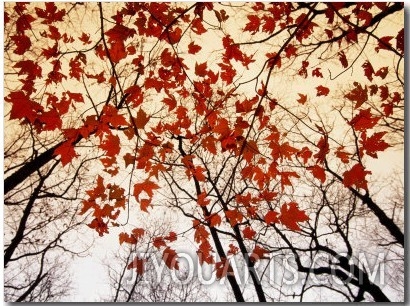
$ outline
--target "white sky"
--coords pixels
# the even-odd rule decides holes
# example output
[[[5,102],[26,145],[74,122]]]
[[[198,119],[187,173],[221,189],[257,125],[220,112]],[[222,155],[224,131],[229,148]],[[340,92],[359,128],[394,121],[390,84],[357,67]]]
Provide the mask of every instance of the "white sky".
[[[76,259],[73,268],[72,266],[74,284],[77,288],[69,301],[76,301],[80,302],[91,301],[98,301],[101,297],[101,293],[108,292],[107,281],[107,272],[105,267],[101,265],[102,260],[105,259],[107,253],[115,251],[118,247],[118,235],[112,232],[111,234],[96,238],[95,245],[91,251],[91,256],[83,258]],[[391,168],[402,168],[404,157],[403,152],[399,151],[379,152],[379,159],[375,160],[368,166],[375,176],[384,176],[389,174]],[[0,13],[0,22],[3,18],[3,6],[1,6]],[[409,1],[405,1],[406,11],[409,9]],[[1,120],[0,126],[4,131],[4,124]],[[3,226],[1,229],[1,239],[3,239]],[[0,216],[3,217],[3,207],[0,211]],[[3,28],[0,35],[3,42]],[[4,75],[3,65],[1,65],[0,69]],[[1,114],[4,115],[3,107],[3,103],[1,109]],[[2,91],[4,87],[4,80],[2,79],[2,87]],[[3,284],[3,273],[1,273],[1,280]],[[3,157],[1,157],[1,163],[4,164]],[[0,143],[4,152],[3,142]],[[406,46],[408,49],[408,39]],[[387,163],[390,167],[385,167]],[[2,288],[0,294],[3,295]],[[1,52],[4,56],[2,47]],[[2,26],[5,23],[1,22]],[[406,19],[408,23],[409,18]]]

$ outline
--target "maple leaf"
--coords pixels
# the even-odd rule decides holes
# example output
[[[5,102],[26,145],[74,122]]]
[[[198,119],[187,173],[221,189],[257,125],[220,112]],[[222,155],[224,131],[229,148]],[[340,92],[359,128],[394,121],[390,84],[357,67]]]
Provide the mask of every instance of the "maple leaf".
[[[382,49],[389,50],[391,49],[391,45],[390,40],[394,37],[392,36],[385,36],[378,39],[378,45],[379,46],[375,47],[376,52],[378,52]]]
[[[251,262],[255,262],[260,260],[263,259],[270,259],[265,255],[269,253],[267,250],[257,245],[256,244],[251,254],[249,259]]]
[[[249,21],[246,25],[244,29],[244,31],[248,31],[251,32],[256,33],[259,29],[261,22],[259,17],[255,15],[248,15],[247,17]]]
[[[180,270],[179,269],[178,256],[175,250],[174,250],[169,247],[167,247],[163,252],[162,258],[165,263],[168,267],[170,269]]]
[[[54,150],[54,155],[60,155],[61,159],[60,159],[63,166],[67,165],[69,163],[73,160],[73,158],[78,156],[78,155],[75,151],[72,141],[65,141]]]
[[[51,109],[50,111],[44,112],[40,115],[39,115],[37,119],[41,122],[41,126],[40,127],[39,132],[44,131],[51,131],[57,129],[61,129],[62,125],[62,121],[58,113],[55,109]]]
[[[221,279],[227,276],[228,275],[234,275],[234,273],[232,267],[229,263],[229,260],[226,259],[226,257],[222,257],[220,262],[217,262],[215,265],[216,278],[219,279]]]
[[[195,74],[201,77],[203,77],[207,75],[207,62],[205,62],[201,64],[196,63],[195,66]]]
[[[323,74],[321,72],[319,67],[315,69],[312,71],[312,76],[323,78]]]
[[[164,239],[169,240],[167,241],[173,242],[177,240],[177,234],[175,232],[171,231],[168,236],[164,237]]]
[[[282,205],[281,209],[281,213],[279,217],[280,222],[287,227],[292,230],[296,231],[300,231],[300,226],[299,228],[298,222],[302,222],[310,220],[309,219],[309,218],[304,211],[300,210],[299,209],[297,203],[293,202],[289,202],[291,203],[286,203]]]
[[[22,75],[26,74],[28,80],[29,79],[41,78],[42,74],[42,68],[38,64],[31,60],[23,60],[18,62],[12,67],[17,68],[21,69],[20,70],[17,75]]]
[[[329,148],[328,137],[326,136],[322,136],[317,145],[318,149],[319,147],[319,152],[313,155],[317,160],[318,163],[322,163],[325,161],[326,157],[326,156],[329,152]]]
[[[328,95],[330,91],[329,88],[325,87],[321,85],[317,87],[316,86],[317,92],[317,96],[326,96]]]
[[[362,68],[364,69],[364,73],[365,75],[369,80],[370,81],[374,80],[373,79],[372,75],[374,74],[374,70],[373,67],[369,61],[367,61],[363,63]]]
[[[279,221],[278,217],[277,219],[278,213],[272,210],[270,210],[265,214],[264,219],[267,225],[270,225],[272,223],[278,223]]]
[[[342,146],[340,147],[338,147],[335,153],[336,156],[344,163],[349,163],[350,159],[350,154],[342,150],[345,148]]]
[[[10,36],[11,40],[15,43],[16,47],[14,51],[13,51],[15,54],[22,55],[27,51],[29,50],[32,44],[31,45],[31,41],[29,37],[23,34],[19,34],[21,35],[14,35]]]
[[[200,221],[194,220],[194,226],[193,226],[195,229],[194,240],[198,243],[202,242],[207,240],[209,236],[209,232],[206,230],[205,226],[201,224],[196,224]]]
[[[153,238],[152,242],[154,247],[157,247],[155,248],[160,249],[161,246],[166,246],[166,245],[165,241],[163,237],[157,237]]]
[[[108,134],[107,134],[104,140],[99,146],[102,149],[106,151],[107,156],[112,157],[116,156],[120,151],[120,140],[118,136],[111,133],[110,133]]]
[[[143,129],[150,119],[150,118],[145,112],[142,108],[140,108],[137,114],[137,116],[134,120],[135,125],[137,128],[138,129]]]
[[[112,62],[117,63],[121,60],[125,58],[126,58],[127,54],[124,43],[123,41],[115,41],[110,43],[110,48],[108,49]]]
[[[275,29],[276,25],[276,21],[274,17],[265,15],[262,18],[264,23],[262,29],[262,31],[269,33],[273,33],[273,32]]]
[[[87,34],[83,32],[82,33],[81,37],[78,37],[79,40],[83,42],[84,45],[87,45],[91,43],[92,41],[90,39],[90,34]]]
[[[144,182],[140,183],[136,183],[134,186],[134,190],[133,194],[139,203],[139,197],[142,192],[145,192],[151,199],[153,196],[153,192],[154,190],[159,188],[159,187],[156,183],[149,180],[145,180]]]
[[[365,177],[368,174],[372,174],[372,172],[365,169],[362,164],[358,163],[357,163],[349,170],[344,172],[343,175],[343,182],[346,187],[350,187],[354,185],[359,189],[361,188],[367,191],[368,189],[367,185],[367,181]]]
[[[402,54],[404,54],[404,28],[402,28],[398,33],[396,37],[396,49]]]
[[[382,151],[383,151],[389,147],[391,146],[382,139],[385,134],[387,134],[387,132],[378,132],[374,133],[371,137],[367,138],[367,136],[365,132],[361,133],[361,138],[360,142],[362,146],[360,150],[362,156],[364,151],[366,154],[374,158],[378,158],[377,152]]]
[[[132,37],[136,34],[136,30],[134,29],[129,28],[121,24],[115,24],[115,26],[105,32],[105,35],[109,37],[108,41],[109,43],[128,40],[127,39]]]
[[[131,269],[135,268],[138,275],[143,275],[145,271],[145,264],[147,260],[148,259],[143,259],[139,258],[136,256],[132,262],[127,266],[127,269]]]
[[[193,20],[191,24],[191,27],[193,31],[194,32],[199,35],[200,35],[207,32],[207,31],[204,27],[200,18],[197,18]]]
[[[229,210],[225,211],[225,214],[231,225],[232,226],[234,226],[239,223],[242,222],[243,218],[243,216],[241,212],[235,209],[236,210]]]
[[[217,155],[216,138],[211,135],[209,135],[203,139],[201,143],[204,148],[211,153],[215,155],[216,153]]]
[[[17,19],[16,23],[16,27],[17,33],[24,33],[25,30],[32,30],[31,23],[37,19],[32,16],[33,15],[25,14],[21,14],[19,18]]]
[[[134,236],[137,240],[138,239],[142,238],[145,233],[145,230],[142,228],[135,228],[132,230],[133,238]]]
[[[314,165],[307,168],[308,170],[312,172],[313,176],[318,179],[323,183],[324,183],[326,179],[326,175],[325,171],[322,167],[318,165]]]
[[[201,265],[203,265],[203,263],[213,264],[214,262],[214,258],[212,253],[213,251],[212,247],[208,241],[206,240],[205,240],[199,245],[199,249],[197,250],[198,260]]]
[[[151,203],[151,199],[141,199],[140,202],[140,207],[141,211],[148,212],[148,207],[150,207]]]
[[[54,22],[61,21],[62,21],[65,15],[66,14],[65,9],[59,10],[57,10],[57,6],[52,2],[46,2],[45,5],[45,10],[42,9],[37,7],[35,9],[37,16],[44,19],[42,23],[46,24],[50,24]]]
[[[388,67],[383,67],[379,69],[375,74],[375,76],[379,76],[381,79],[385,79],[386,75],[387,77],[388,71]]]
[[[307,102],[307,95],[306,95],[299,93],[298,94],[300,98],[296,101],[299,103],[303,105]]]
[[[343,68],[347,68],[348,66],[348,62],[345,54],[344,51],[340,51],[338,54],[339,58],[340,61],[343,67]]]
[[[220,225],[222,221],[220,216],[217,214],[212,214],[209,218],[209,225],[210,227],[214,227]]]
[[[188,53],[192,54],[196,54],[197,53],[203,48],[199,46],[194,44],[193,40],[188,46]]]
[[[356,102],[355,109],[359,108],[362,104],[368,100],[368,93],[366,85],[364,88],[359,83],[355,82],[354,83],[355,88],[353,88],[350,92],[345,95],[345,98],[350,99],[348,100]]]
[[[119,242],[121,246],[124,243],[132,244],[136,244],[137,243],[137,239],[131,235],[131,236],[127,233],[120,233],[119,236]]]
[[[311,158],[313,153],[311,151],[308,147],[303,147],[297,154],[297,156],[303,159],[304,164],[306,164],[309,159]]]
[[[12,104],[12,108],[10,112],[10,119],[22,119],[26,118],[32,123],[34,122],[38,115],[40,113],[43,111],[43,107],[38,103],[31,100],[28,95],[21,91],[12,92],[4,98],[8,102]]]
[[[198,205],[202,207],[203,206],[205,206],[209,204],[210,203],[210,199],[206,199],[207,194],[205,191],[201,193],[197,196],[197,201]]]
[[[129,165],[133,165],[135,162],[135,156],[128,152],[128,153],[123,156],[125,163],[126,168]]]
[[[255,236],[256,232],[249,226],[248,226],[242,231],[245,239],[251,239]]]
[[[104,233],[109,233],[108,229],[108,225],[106,221],[105,223],[101,218],[94,218],[90,224],[88,224],[89,227],[96,230],[98,232],[99,236],[103,236]]]
[[[371,23],[373,16],[370,12],[364,10],[360,10],[356,15],[359,20],[363,20],[365,22],[361,25],[364,27],[368,26]]]
[[[355,130],[360,131],[365,131],[365,130],[373,128],[377,123],[380,119],[380,117],[376,117],[371,114],[371,112],[370,108],[366,109],[362,109],[349,123]]]

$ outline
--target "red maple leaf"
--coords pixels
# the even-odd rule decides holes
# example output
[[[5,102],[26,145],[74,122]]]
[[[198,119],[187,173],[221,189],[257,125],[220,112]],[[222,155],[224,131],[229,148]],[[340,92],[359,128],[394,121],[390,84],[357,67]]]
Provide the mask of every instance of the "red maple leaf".
[[[243,216],[241,212],[235,209],[236,210],[229,210],[225,211],[225,214],[229,221],[232,227],[239,223],[242,222],[243,218]]]
[[[212,214],[209,218],[209,223],[210,227],[214,227],[220,225],[222,221],[220,216],[217,214]]]
[[[131,235],[130,235],[127,233],[120,233],[119,236],[119,241],[120,245],[124,243],[135,244],[137,243],[137,239]]]
[[[155,248],[160,249],[161,246],[166,246],[166,245],[165,241],[163,237],[154,237],[152,241],[154,247],[157,247]]]
[[[136,34],[136,30],[132,29],[120,24],[116,24],[113,28],[110,29],[105,32],[105,35],[109,37],[108,41],[109,43],[121,41],[124,41],[131,37],[132,37]]]
[[[365,61],[362,66],[363,70],[364,68],[364,73],[365,75],[369,80],[370,81],[374,80],[373,79],[372,75],[374,74],[374,70],[370,62],[369,61]]]
[[[354,87],[350,92],[345,95],[345,98],[349,99],[351,101],[356,102],[355,109],[359,108],[362,104],[368,100],[367,86],[366,88],[366,86],[363,88],[360,83],[354,82],[355,89]]]
[[[376,117],[371,114],[370,108],[362,110],[348,123],[356,130],[359,131],[365,131],[365,130],[373,128],[377,123],[380,119],[380,117]]]
[[[73,158],[78,156],[74,148],[72,141],[66,141],[63,143],[55,149],[54,154],[55,155],[60,155],[62,164],[64,166],[72,161]]]
[[[82,41],[84,45],[90,44],[91,42],[90,38],[90,34],[87,34],[83,32],[81,36],[82,37],[78,37],[80,41]]]
[[[188,46],[188,53],[192,54],[196,54],[197,53],[203,48],[199,46],[194,44],[193,40]]]
[[[326,179],[326,175],[325,171],[322,167],[318,165],[314,165],[307,168],[308,170],[312,172],[313,176],[318,179],[323,183],[324,183]]]
[[[312,71],[312,76],[323,78],[323,74],[321,72],[319,67],[315,69]]]
[[[191,24],[191,27],[193,31],[194,32],[199,35],[200,35],[207,32],[207,31],[204,27],[200,18],[197,18],[193,20]]]
[[[321,85],[320,84],[317,88],[316,86],[317,92],[317,96],[326,96],[328,95],[330,91],[329,88],[325,87]]]
[[[394,37],[392,36],[383,36],[385,37],[381,37],[378,41],[378,45],[375,49],[377,53],[378,52],[382,49],[389,50],[391,49],[391,45],[390,40]]]
[[[10,119],[22,119],[27,118],[32,124],[43,110],[43,107],[38,103],[31,100],[28,95],[21,91],[17,92],[12,92],[4,98],[8,102],[12,104],[12,108],[10,112]]]
[[[272,210],[271,210],[267,212],[264,218],[265,221],[267,225],[270,225],[272,223],[278,223],[279,221],[278,217],[278,213]]]
[[[246,226],[244,230],[243,228],[243,232],[242,230],[245,239],[251,239],[255,236],[256,232],[251,228],[253,227],[248,226],[247,227]]]
[[[340,147],[338,147],[335,153],[336,156],[344,163],[349,163],[350,159],[350,154],[342,150],[345,148],[342,146]]]
[[[69,65],[70,69],[69,76],[76,79],[79,81],[84,71],[82,69],[80,61],[76,58],[74,59],[70,59]]]
[[[217,262],[215,265],[216,278],[219,279],[221,279],[227,276],[228,275],[234,275],[234,273],[232,267],[229,263],[229,260],[226,259],[226,257],[222,257],[220,262]]]
[[[137,113],[137,117],[134,120],[135,125],[137,128],[138,129],[143,129],[150,119],[150,118],[145,112],[141,107]]]
[[[42,74],[42,68],[38,64],[31,60],[23,60],[18,62],[12,67],[15,68],[19,68],[20,70],[17,75],[22,75],[26,74],[28,80],[29,79],[41,78]]]
[[[344,51],[340,51],[338,54],[339,58],[340,61],[343,67],[343,68],[347,68],[348,66],[348,62],[345,54]]]
[[[378,158],[377,152],[383,151],[389,147],[391,146],[382,139],[383,137],[387,132],[378,132],[374,133],[371,137],[367,138],[367,136],[365,132],[361,133],[361,138],[360,142],[363,146],[359,149],[362,156],[365,151],[367,155],[368,155],[374,158]]]
[[[302,222],[310,220],[309,219],[309,218],[304,211],[300,210],[299,209],[297,203],[293,202],[289,202],[291,203],[286,203],[282,205],[281,209],[281,213],[279,217],[280,222],[284,225],[290,229],[295,231],[299,231],[300,229],[298,222]]]
[[[265,255],[269,253],[267,250],[257,245],[256,244],[249,258],[251,262],[255,262],[262,259],[267,259],[269,258]]]
[[[127,269],[131,269],[135,268],[138,275],[143,275],[145,271],[145,264],[147,260],[148,259],[141,259],[136,256],[132,262],[127,266]]]
[[[296,101],[299,103],[303,105],[304,104],[307,102],[307,95],[306,95],[299,93],[298,94],[300,98]]]
[[[367,174],[371,174],[372,172],[365,169],[362,164],[358,163],[357,163],[349,170],[344,172],[343,175],[343,182],[346,187],[350,187],[354,185],[359,189],[361,188],[367,191],[368,189],[367,185],[367,181],[365,177]]]
[[[328,137],[326,136],[322,136],[317,145],[318,149],[319,147],[319,152],[313,155],[317,160],[318,163],[322,163],[325,161],[326,157],[326,156],[329,152],[329,148]]]
[[[203,77],[207,75],[207,62],[205,62],[201,64],[196,63],[195,66],[195,74],[201,77]]]
[[[94,229],[98,232],[99,236],[103,236],[104,233],[109,233],[108,229],[108,225],[106,221],[105,223],[101,218],[94,218],[91,223],[87,225],[91,228]]]
[[[179,270],[178,256],[175,250],[174,250],[169,247],[167,247],[163,252],[162,258],[165,263],[168,267],[170,269],[174,269]]]
[[[50,24],[57,21],[63,21],[63,19],[65,15],[66,14],[65,9],[59,10],[57,10],[57,6],[52,2],[46,2],[45,4],[45,8],[44,10],[40,8],[36,7],[35,9],[37,16],[44,19],[42,23],[46,24]]]
[[[396,49],[403,54],[404,52],[404,28],[402,28],[398,33],[396,37]]]
[[[29,37],[23,34],[19,34],[21,35],[14,35],[10,36],[11,40],[15,43],[16,47],[16,48],[14,51],[15,54],[22,55],[28,50],[30,49],[31,45],[31,41]]]
[[[158,189],[159,187],[157,184],[149,180],[145,180],[144,182],[140,183],[136,183],[134,186],[134,190],[133,194],[137,200],[138,201],[139,201],[139,197],[142,192],[145,192],[151,199],[153,196],[153,190]]]
[[[19,18],[17,19],[16,23],[16,27],[17,33],[24,33],[25,30],[32,30],[31,23],[37,19],[32,16],[33,15],[25,14],[21,14]]]
[[[244,31],[254,32],[252,33],[254,33],[258,31],[260,26],[261,22],[259,17],[255,15],[248,15],[247,17],[249,21],[246,25],[244,29]]]
[[[103,142],[99,145],[100,148],[106,151],[107,156],[112,157],[116,156],[120,151],[120,140],[118,136],[111,133],[108,133],[105,138]]]

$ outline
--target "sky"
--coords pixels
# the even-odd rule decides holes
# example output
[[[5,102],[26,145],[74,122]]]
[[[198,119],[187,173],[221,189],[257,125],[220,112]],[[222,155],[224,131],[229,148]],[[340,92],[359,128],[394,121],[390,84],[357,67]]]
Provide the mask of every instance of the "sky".
[[[98,237],[93,233],[95,240],[95,245],[90,251],[90,256],[82,258],[75,259],[71,270],[73,277],[75,290],[72,296],[68,299],[71,301],[95,301],[101,299],[101,293],[109,291],[105,280],[107,279],[106,268],[100,264],[110,252],[115,252],[118,247],[118,236],[114,229],[112,234],[102,237]],[[379,158],[368,165],[374,176],[383,177],[389,174],[391,168],[401,168],[404,158],[403,151],[390,151],[385,153],[381,153]],[[303,90],[300,83],[294,85],[299,91]],[[409,2],[406,0],[406,13],[408,13],[409,6]],[[4,124],[2,121],[0,126],[4,129]],[[3,210],[1,210],[1,217],[3,217]],[[3,12],[1,11],[1,18],[3,18]],[[3,31],[1,31],[1,37],[3,38]],[[84,26],[87,28],[87,20]],[[387,163],[390,167],[385,167]],[[3,65],[0,69],[3,71]],[[88,20],[90,23],[93,20]],[[181,227],[185,226],[182,223]],[[2,108],[2,115],[4,111]],[[0,144],[3,146],[3,142]],[[2,164],[4,163],[2,158]],[[2,83],[2,88],[4,88]]]

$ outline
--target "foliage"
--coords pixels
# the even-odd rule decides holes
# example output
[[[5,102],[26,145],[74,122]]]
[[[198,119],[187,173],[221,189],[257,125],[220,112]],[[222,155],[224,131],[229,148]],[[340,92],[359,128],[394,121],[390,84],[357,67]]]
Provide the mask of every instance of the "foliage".
[[[129,216],[136,214],[145,219],[163,210],[185,216],[187,225],[178,226],[168,235],[153,237],[151,241],[170,269],[178,269],[177,253],[173,245],[190,232],[197,246],[197,253],[203,264],[214,264],[217,276],[228,280],[237,301],[243,301],[244,297],[229,266],[230,254],[239,253],[249,271],[257,298],[266,302],[266,290],[254,267],[276,248],[264,238],[274,236],[286,242],[295,240],[312,227],[316,229],[319,210],[313,210],[306,196],[310,190],[327,190],[326,186],[335,184],[367,206],[381,230],[390,233],[389,242],[404,246],[402,226],[390,217],[374,195],[378,185],[372,183],[372,162],[390,149],[401,148],[404,134],[404,85],[403,81],[404,37],[402,3],[243,3],[229,5],[225,3],[19,3],[5,4],[5,58],[8,72],[5,95],[7,117],[15,130],[28,125],[37,139],[54,139],[54,144],[41,147],[30,163],[22,164],[5,178],[5,194],[13,190],[46,164],[59,161],[64,169],[78,169],[81,157],[91,154],[95,159],[89,172],[95,176],[93,186],[84,186],[81,214],[91,214],[88,226],[102,236],[121,226],[126,229],[119,234],[119,243],[136,244],[144,235],[144,229],[131,227]],[[376,300],[387,300],[372,284],[363,287],[352,284],[359,289],[358,300],[367,292]],[[141,270],[139,260],[128,264],[129,269]],[[298,271],[305,273],[304,266],[298,264]]]

